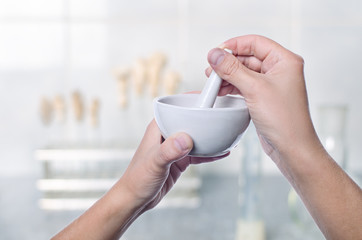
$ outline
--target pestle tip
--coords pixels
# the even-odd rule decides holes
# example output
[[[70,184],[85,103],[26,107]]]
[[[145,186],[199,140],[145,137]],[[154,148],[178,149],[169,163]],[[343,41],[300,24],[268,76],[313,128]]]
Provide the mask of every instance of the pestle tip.
[[[222,81],[222,79],[213,71],[212,71],[200,95],[197,103],[197,107],[204,108],[212,108],[214,104],[218,94]],[[225,48],[223,50],[231,54],[232,54],[232,50]]]
[[[233,54],[232,50],[225,48],[223,50],[231,54]]]

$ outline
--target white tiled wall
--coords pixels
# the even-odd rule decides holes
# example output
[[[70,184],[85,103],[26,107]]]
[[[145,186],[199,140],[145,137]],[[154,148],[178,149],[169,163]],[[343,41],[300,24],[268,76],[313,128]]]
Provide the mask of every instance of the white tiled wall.
[[[205,79],[204,70],[207,66],[206,56],[208,51],[228,38],[245,34],[261,34],[273,39],[304,57],[305,69],[313,119],[317,122],[317,107],[321,104],[348,104],[349,110],[347,131],[350,167],[362,169],[361,155],[362,113],[359,108],[362,101],[360,67],[362,63],[362,2],[357,0],[336,1],[288,0],[227,1],[181,0],[176,1],[158,0],[117,1],[85,0],[30,1],[24,0],[0,1],[0,175],[7,174],[28,173],[38,170],[32,156],[33,150],[46,144],[50,130],[43,127],[38,116],[39,100],[42,95],[53,96],[57,93],[68,95],[75,89],[80,89],[87,101],[96,96],[101,98],[101,135],[103,140],[132,139],[137,142],[141,136],[146,124],[152,116],[151,97],[147,96],[141,99],[133,98],[131,105],[127,110],[121,111],[117,108],[115,82],[110,72],[115,65],[130,65],[138,57],[146,57],[157,50],[163,51],[169,56],[168,68],[183,72],[182,90],[200,90]],[[235,172],[239,160],[235,157],[226,164],[216,163],[204,167],[205,172]],[[266,169],[274,165],[268,161]]]

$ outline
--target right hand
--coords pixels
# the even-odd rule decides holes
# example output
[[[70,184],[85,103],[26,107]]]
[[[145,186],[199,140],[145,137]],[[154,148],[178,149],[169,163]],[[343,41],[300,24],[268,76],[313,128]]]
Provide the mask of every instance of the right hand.
[[[222,47],[232,49],[233,55],[221,49],[214,49],[210,51],[208,58],[210,65],[225,82],[220,90],[219,95],[240,93],[244,97],[252,119],[255,125],[265,151],[270,156],[298,193],[323,233],[327,239],[362,239],[362,190],[335,162],[324,149],[317,136],[313,126],[309,112],[307,96],[303,71],[303,59],[269,39],[259,36],[243,36],[226,41]]]
[[[225,42],[221,47],[231,49],[233,54],[228,53],[220,48],[216,48],[211,50],[208,55],[208,60],[211,67],[224,81],[218,95],[235,94],[239,93],[244,97],[252,119],[255,125],[265,152],[279,165],[279,163],[285,154],[297,151],[301,152],[310,150],[310,147],[320,146],[318,138],[316,134],[310,117],[305,83],[303,70],[304,62],[301,57],[291,52],[275,42],[264,37],[251,35],[233,38]],[[210,68],[205,71],[208,76],[211,71]]]

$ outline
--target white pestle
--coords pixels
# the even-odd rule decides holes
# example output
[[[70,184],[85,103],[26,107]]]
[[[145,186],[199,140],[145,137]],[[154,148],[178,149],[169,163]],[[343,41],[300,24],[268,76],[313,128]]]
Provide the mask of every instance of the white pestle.
[[[197,103],[197,107],[204,108],[211,108],[213,107],[220,88],[222,81],[222,79],[216,74],[214,70],[213,70],[208,79],[202,91],[199,96]],[[231,53],[232,55],[232,51],[228,49],[224,49],[225,51]]]

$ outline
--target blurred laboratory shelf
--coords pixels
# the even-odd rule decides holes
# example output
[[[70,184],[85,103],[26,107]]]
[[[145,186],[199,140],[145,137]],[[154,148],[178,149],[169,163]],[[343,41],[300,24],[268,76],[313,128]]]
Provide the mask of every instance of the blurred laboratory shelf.
[[[181,204],[177,207],[162,206],[147,212],[137,219],[122,238],[126,240],[173,239],[173,240],[184,239],[212,240],[214,239],[235,240],[235,236],[238,217],[238,176],[220,176],[206,175],[201,178],[202,185],[199,190],[199,203],[193,207],[185,207]],[[35,187],[40,176],[4,178],[0,178],[0,239],[40,239],[48,239],[63,228],[83,212],[83,210],[64,210],[52,211],[38,208],[38,200],[42,198],[44,194]],[[270,240],[295,239],[324,239],[323,237],[315,238],[308,236],[306,232],[293,222],[289,214],[287,199],[290,188],[289,184],[283,177],[279,176],[264,176],[261,183],[262,197],[261,207],[266,233],[266,239]]]
[[[38,204],[41,209],[50,210],[83,210],[88,208],[112,186],[122,174],[135,152],[135,148],[125,148],[105,146],[98,146],[76,145],[71,146],[63,145],[46,147],[35,151],[34,156],[41,166],[41,176],[36,182],[37,189],[42,192],[42,196],[38,199]]]
[[[88,208],[108,190],[112,187],[125,171],[134,154],[137,149],[111,146],[85,146],[54,146],[36,150],[34,154],[35,159],[40,163],[41,169],[41,176],[36,182],[36,187],[42,194],[38,202],[40,208],[46,210],[84,210]],[[199,206],[200,202],[198,191],[201,185],[201,181],[196,171],[191,167],[183,174],[178,183],[167,196],[159,207],[189,207],[194,208]]]
[[[111,188],[118,179],[41,179],[37,181],[37,188],[41,191],[78,191],[82,192],[85,191],[94,190],[105,191]],[[182,177],[178,180],[177,187],[179,189],[189,189],[189,186],[200,187],[201,183],[200,179],[196,178],[186,178]]]
[[[114,159],[128,161],[132,158],[136,150],[137,149],[131,148],[124,149],[122,148],[104,148],[106,147],[98,148],[67,148],[63,147],[61,148],[48,148],[40,149],[35,151],[35,158],[39,161],[49,162],[56,161],[113,161]]]
[[[118,179],[39,179],[36,184],[37,188],[41,191],[73,191],[86,192],[91,190],[100,191],[105,191],[111,187],[117,180]]]
[[[38,204],[41,209],[48,210],[84,210],[88,208],[97,201],[96,200],[115,184],[118,179],[40,179],[36,181],[36,186],[39,191],[43,192],[43,196],[39,199]],[[163,208],[170,207],[189,207],[194,208],[200,206],[200,199],[197,192],[201,185],[201,180],[196,177],[181,177],[178,182],[177,186],[168,194],[163,202],[158,206]],[[67,193],[71,193],[71,198]],[[48,193],[56,193],[52,195]]]

